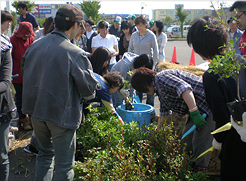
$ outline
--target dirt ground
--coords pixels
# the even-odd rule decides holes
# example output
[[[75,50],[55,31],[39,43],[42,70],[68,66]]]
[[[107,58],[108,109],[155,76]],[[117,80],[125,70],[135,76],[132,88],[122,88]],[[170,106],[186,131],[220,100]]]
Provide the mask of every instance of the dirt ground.
[[[27,153],[23,150],[25,146],[27,146],[30,142],[32,131],[19,131],[16,136],[16,139],[13,144],[9,152],[10,168],[10,170],[9,181],[34,181],[35,179],[35,168],[36,156]]]

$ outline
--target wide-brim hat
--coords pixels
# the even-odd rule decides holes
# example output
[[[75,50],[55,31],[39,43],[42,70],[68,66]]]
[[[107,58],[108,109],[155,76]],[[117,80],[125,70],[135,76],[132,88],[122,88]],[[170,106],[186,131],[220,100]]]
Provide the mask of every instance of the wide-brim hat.
[[[84,16],[82,11],[75,6],[71,4],[68,4],[61,6],[58,10],[56,14],[56,17],[62,19],[63,19],[70,22],[80,22],[82,23]]]
[[[22,22],[19,24],[19,28],[18,29],[14,31],[15,36],[22,38],[27,38],[32,37],[37,35],[33,32],[33,27],[31,23],[29,22]]]

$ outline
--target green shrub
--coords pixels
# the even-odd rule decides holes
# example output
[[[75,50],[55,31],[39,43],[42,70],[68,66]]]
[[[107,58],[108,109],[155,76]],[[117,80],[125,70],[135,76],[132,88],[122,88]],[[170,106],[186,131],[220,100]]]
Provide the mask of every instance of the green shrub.
[[[120,125],[115,117],[104,108],[92,109],[90,115],[89,113],[84,124],[83,122],[77,133],[77,138],[78,142],[83,143],[83,150],[84,160],[76,162],[74,169],[75,171],[75,180],[89,180],[93,181],[118,180],[142,180],[140,181],[159,180],[205,180],[206,176],[205,172],[193,173],[189,165],[189,161],[190,157],[185,153],[185,145],[178,137],[172,124],[165,124],[161,130],[155,132],[156,125],[153,123],[147,127],[140,129],[136,122],[128,124]]]

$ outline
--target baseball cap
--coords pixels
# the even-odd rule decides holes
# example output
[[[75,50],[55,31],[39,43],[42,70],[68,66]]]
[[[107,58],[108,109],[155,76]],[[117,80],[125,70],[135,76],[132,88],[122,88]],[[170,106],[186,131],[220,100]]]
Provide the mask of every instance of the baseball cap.
[[[29,22],[22,22],[19,24],[19,28],[14,32],[15,36],[22,38],[28,38],[33,36],[37,36],[36,35],[33,31],[33,27],[31,23]]]
[[[124,19],[136,19],[136,16],[134,15],[129,15]]]
[[[116,16],[115,20],[113,21],[119,24],[121,24],[121,22],[122,18],[120,16]]]
[[[149,30],[154,24],[154,21],[152,20],[150,21],[149,21],[147,26]]]
[[[67,4],[62,6],[58,9],[58,10],[56,14],[56,17],[62,19],[63,19],[70,22],[80,22],[82,23],[84,16],[81,10],[79,9],[75,6],[71,4]]]

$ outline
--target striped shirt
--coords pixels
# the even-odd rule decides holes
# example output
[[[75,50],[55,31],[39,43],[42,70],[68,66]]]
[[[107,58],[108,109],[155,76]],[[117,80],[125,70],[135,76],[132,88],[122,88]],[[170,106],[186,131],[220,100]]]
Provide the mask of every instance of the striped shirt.
[[[174,70],[170,69],[166,70],[160,72],[156,74],[153,81],[153,85],[155,92],[158,96],[160,103],[160,116],[163,117],[170,115],[172,111],[183,115],[189,114],[189,109],[182,97],[183,92],[189,89],[193,92],[195,98],[196,104],[201,114],[205,113],[209,116],[210,111],[207,103],[205,99],[205,95],[203,87],[202,78],[190,73],[179,70]]]
[[[25,17],[24,19],[22,13],[20,16],[20,22],[30,22],[33,26],[33,30],[35,27],[36,29],[38,25],[39,27],[39,25],[34,15],[33,15],[28,12],[26,15],[26,19]]]

